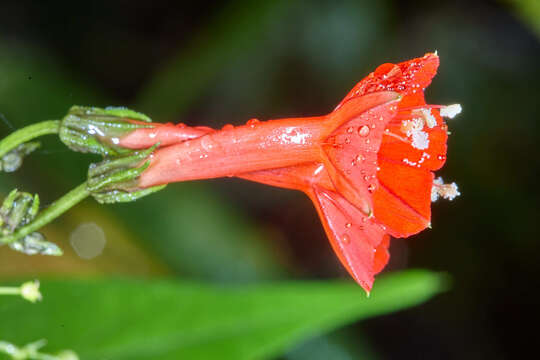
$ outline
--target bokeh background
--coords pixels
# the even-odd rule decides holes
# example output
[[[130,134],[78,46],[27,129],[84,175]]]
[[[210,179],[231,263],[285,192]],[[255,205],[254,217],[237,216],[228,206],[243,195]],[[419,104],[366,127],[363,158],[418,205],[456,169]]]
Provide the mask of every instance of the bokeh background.
[[[430,103],[462,103],[464,112],[450,123],[448,161],[440,175],[458,183],[462,196],[452,202],[439,201],[433,205],[433,228],[406,240],[393,240],[391,248],[392,259],[385,273],[408,268],[424,268],[451,274],[451,290],[418,307],[354,324],[295,346],[282,359],[391,359],[518,358],[535,345],[536,331],[525,330],[538,310],[540,265],[538,259],[539,220],[540,128],[540,12],[536,1],[260,1],[205,2],[147,1],[40,2],[3,0],[0,6],[0,133],[4,136],[13,130],[38,121],[61,118],[71,105],[124,105],[147,114],[155,120],[219,127],[227,123],[240,124],[253,117],[263,119],[328,113],[357,81],[384,62],[399,62],[437,49],[441,58],[440,71],[425,95]],[[347,278],[332,252],[313,207],[304,195],[230,178],[169,186],[166,190],[131,204],[100,206],[89,199],[44,229],[44,233],[67,252],[62,258],[28,257],[0,247],[0,277],[7,278],[94,276],[176,277],[223,283]],[[45,138],[43,148],[25,160],[24,166],[14,174],[0,174],[1,194],[15,187],[40,194],[45,206],[84,180],[88,164],[98,158],[69,152],[57,139]],[[106,245],[103,254],[90,260],[80,258],[70,244],[70,236],[82,223],[93,223],[105,233]]]

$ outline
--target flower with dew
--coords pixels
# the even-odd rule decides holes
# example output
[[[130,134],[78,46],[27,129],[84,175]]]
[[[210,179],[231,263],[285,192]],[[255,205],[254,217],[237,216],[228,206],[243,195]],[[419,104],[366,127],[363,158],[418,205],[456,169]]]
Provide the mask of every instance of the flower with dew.
[[[434,181],[433,171],[440,169],[446,160],[447,126],[441,117],[452,118],[462,110],[458,104],[446,106],[425,104],[424,91],[436,73],[440,60],[435,52],[422,57],[396,64],[383,64],[356,85],[329,115],[302,118],[291,118],[263,121],[253,119],[241,126],[226,125],[220,130],[203,127],[152,123],[144,119],[127,119],[134,126],[114,135],[114,146],[125,149],[148,149],[153,145],[158,147],[142,153],[131,162],[124,159],[116,160],[124,169],[137,166],[136,176],[126,188],[124,172],[116,177],[123,181],[116,191],[138,191],[173,182],[233,176],[274,186],[304,191],[313,201],[335,253],[353,278],[369,293],[372,287],[375,275],[383,269],[389,258],[389,237],[407,237],[421,231],[431,224],[431,200],[441,196],[450,200],[459,194],[456,184],[444,185],[441,180]],[[107,162],[95,168],[98,174],[109,174],[113,166]],[[114,188],[114,183],[107,181],[107,192]],[[102,140],[108,134],[99,134]]]

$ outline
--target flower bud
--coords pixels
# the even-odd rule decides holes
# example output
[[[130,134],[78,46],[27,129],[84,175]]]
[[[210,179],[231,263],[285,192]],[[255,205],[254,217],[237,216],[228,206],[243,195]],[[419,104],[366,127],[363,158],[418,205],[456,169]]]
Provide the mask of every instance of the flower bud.
[[[54,256],[60,256],[64,253],[57,245],[51,242],[46,241],[44,236],[38,232],[33,232],[20,239],[13,242],[9,243],[9,247],[16,251],[22,252],[27,255],[34,255],[36,254]]]
[[[139,187],[138,182],[139,175],[150,165],[149,157],[159,144],[157,144],[152,147],[143,151],[135,151],[126,155],[109,158],[104,159],[102,162],[91,165],[88,172],[87,189],[98,202],[103,203],[129,202],[163,189],[165,185],[146,188]]]
[[[20,288],[20,293],[23,298],[33,303],[42,300],[42,296],[39,290],[40,282],[37,280],[34,281],[30,281],[22,284]]]
[[[59,133],[61,141],[71,149],[78,152],[99,154],[103,156],[114,156],[126,153],[132,150],[119,146],[120,138],[137,129],[144,128],[152,128],[151,121],[146,115],[124,108],[104,108],[73,106],[62,120]]]
[[[24,156],[26,156],[40,147],[40,142],[29,142],[21,144],[1,157],[0,160],[0,171],[9,172],[13,172],[17,170],[22,164]]]
[[[39,209],[39,198],[37,194],[34,196],[28,193],[20,192],[15,188],[4,201],[2,206],[0,209],[0,236],[6,236],[12,234],[17,229],[27,224],[35,218]]]

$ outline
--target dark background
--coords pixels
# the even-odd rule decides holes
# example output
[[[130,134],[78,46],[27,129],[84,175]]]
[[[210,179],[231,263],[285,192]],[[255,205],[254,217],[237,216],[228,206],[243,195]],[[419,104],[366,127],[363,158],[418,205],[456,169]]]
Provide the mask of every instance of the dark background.
[[[51,2],[0,1],[0,63],[4,71],[21,63],[22,72],[0,73],[0,112],[7,122],[2,129],[4,136],[14,127],[64,115],[70,105],[127,105],[158,120],[219,127],[227,123],[239,124],[254,116],[263,119],[328,113],[357,82],[381,63],[402,61],[437,49],[441,58],[440,71],[425,95],[429,103],[462,103],[464,112],[449,123],[451,132],[447,163],[440,173],[447,181],[456,181],[463,196],[452,202],[439,201],[433,205],[433,229],[405,240],[394,240],[391,247],[392,259],[387,271],[416,267],[448,272],[453,278],[452,290],[419,307],[350,326],[331,335],[345,358],[355,358],[357,341],[368,347],[375,358],[491,358],[519,358],[535,347],[540,266],[537,253],[539,209],[538,180],[540,165],[538,148],[540,82],[540,30],[519,18],[519,8],[509,2],[429,1],[410,2],[392,1],[216,2],[136,1]],[[144,268],[125,259],[122,267],[110,264],[122,257],[120,245],[104,262],[81,265],[70,261],[57,265],[39,260],[32,266],[9,267],[6,253],[0,265],[2,274],[66,273],[126,273],[150,275],[166,272],[218,281],[253,281],[272,278],[330,278],[346,275],[334,258],[312,205],[304,195],[227,178],[193,185],[173,184],[167,190],[137,204],[118,205],[79,211],[81,217],[93,215],[105,230],[117,222],[139,234],[134,241],[166,265]],[[232,212],[232,223],[263,234],[254,237],[261,245],[220,245],[223,256],[209,259],[204,249],[176,244],[173,235],[162,222],[168,209],[177,206],[179,214],[194,206],[212,219],[212,212]],[[82,180],[91,157],[66,152],[60,143],[52,141],[10,180],[2,175],[3,192],[16,182],[41,194],[45,202],[52,201]],[[2,81],[25,78],[27,84],[10,94],[2,92]],[[55,70],[62,81],[52,88],[39,85]],[[193,236],[206,231],[204,226],[192,225]],[[318,339],[305,346],[317,349],[324,340]],[[185,258],[170,255],[180,246]],[[169,77],[158,85],[159,76]],[[134,224],[146,218],[145,226]]]

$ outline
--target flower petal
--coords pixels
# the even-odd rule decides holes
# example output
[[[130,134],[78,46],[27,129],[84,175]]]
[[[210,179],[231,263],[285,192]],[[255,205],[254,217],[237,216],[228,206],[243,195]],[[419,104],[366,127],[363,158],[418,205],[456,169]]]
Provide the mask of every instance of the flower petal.
[[[379,186],[375,192],[373,198],[374,215],[378,222],[384,225],[388,233],[395,237],[406,237],[419,232],[429,226],[431,213],[430,211],[431,201],[431,190],[433,179],[433,174],[429,171],[420,169],[406,165],[383,160],[379,162],[380,168],[378,175]]]
[[[377,185],[376,177],[377,169],[377,155],[382,139],[384,131],[388,123],[397,114],[397,105],[395,101],[378,104],[366,111],[356,113],[346,110],[352,102],[361,100],[366,97],[359,97],[345,103],[336,113],[333,117],[338,117],[345,113],[348,117],[341,121],[341,125],[326,139],[322,147],[328,158],[327,170],[337,191],[366,214],[370,214],[372,207],[371,196]]]
[[[379,245],[375,248],[374,261],[374,266],[373,268],[374,274],[381,272],[388,262],[390,257],[388,249],[390,244],[390,235],[384,235],[383,239]]]
[[[387,261],[384,254],[385,244],[381,244],[385,238],[384,230],[364,215],[354,206],[338,193],[323,188],[318,186],[314,186],[313,193],[309,195],[313,200],[333,249],[341,262],[353,278],[369,293],[372,287],[375,273],[379,272]]]
[[[407,164],[418,168],[427,169],[432,171],[440,169],[444,164],[446,159],[447,143],[447,135],[446,126],[437,126],[430,129],[425,127],[423,130],[427,133],[429,141],[429,145],[427,149],[419,149],[415,148],[409,143],[388,134],[384,136],[378,153],[378,160],[385,160]],[[390,133],[403,137],[405,136],[400,129],[400,125],[392,124],[387,126]]]
[[[430,84],[432,79],[435,75],[439,64],[439,57],[434,53],[428,53],[423,57],[414,59],[396,64],[384,64],[380,66],[357,84],[341,102],[342,103],[353,97],[360,96],[375,92],[384,91],[395,91],[405,95],[421,94],[426,87]]]

